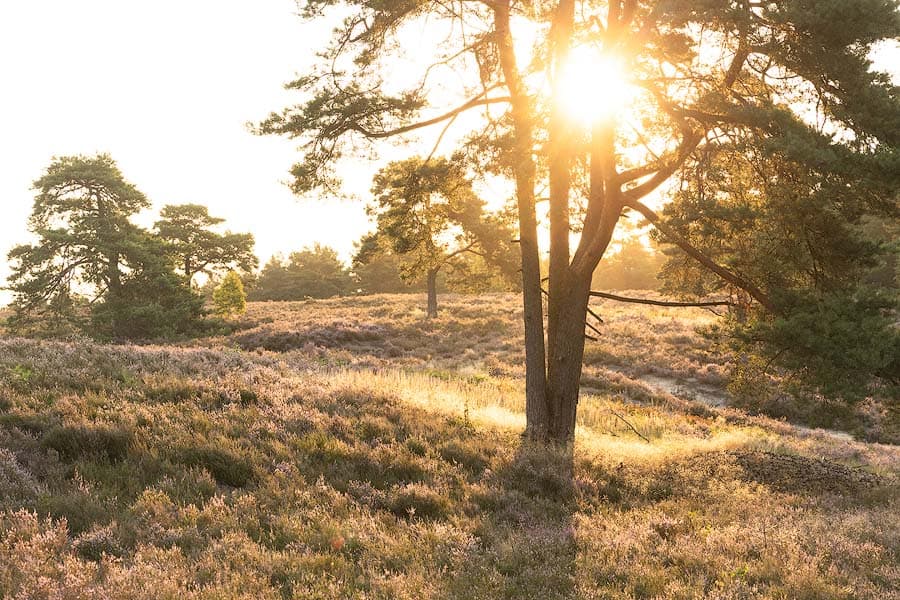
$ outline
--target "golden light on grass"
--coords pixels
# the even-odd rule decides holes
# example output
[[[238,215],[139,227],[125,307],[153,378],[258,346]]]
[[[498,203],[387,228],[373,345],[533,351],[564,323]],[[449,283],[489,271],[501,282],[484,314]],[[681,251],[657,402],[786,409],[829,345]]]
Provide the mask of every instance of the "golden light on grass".
[[[587,128],[599,122],[612,118],[625,109],[634,101],[636,94],[634,86],[630,83],[626,66],[619,56],[602,52],[590,46],[579,46],[571,50],[563,68],[556,81],[556,97],[560,108],[568,118],[580,126]]]
[[[244,329],[184,346],[140,346],[0,338],[0,576],[0,597],[61,597],[76,584],[90,597],[143,597],[151,587],[167,597],[212,598],[338,597],[437,598],[462,590],[473,599],[506,596],[559,597],[561,573],[583,597],[707,597],[710,584],[750,596],[844,598],[848,588],[865,597],[888,598],[897,587],[896,548],[900,519],[895,503],[900,447],[805,431],[780,421],[690,401],[691,390],[722,383],[717,355],[694,330],[708,313],[604,302],[605,337],[590,344],[573,462],[575,479],[571,481],[559,454],[522,446],[524,382],[520,375],[521,314],[512,295],[447,297],[446,312],[422,328],[421,295],[385,295],[289,303],[251,303]],[[669,373],[694,387],[674,394],[642,384],[647,375]],[[606,362],[611,345],[635,368],[627,373]]]

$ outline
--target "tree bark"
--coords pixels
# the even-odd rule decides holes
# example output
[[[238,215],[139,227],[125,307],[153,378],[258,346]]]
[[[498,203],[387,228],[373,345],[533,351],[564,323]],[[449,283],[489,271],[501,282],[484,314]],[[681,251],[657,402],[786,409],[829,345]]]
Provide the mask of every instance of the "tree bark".
[[[121,288],[121,276],[119,264],[119,256],[118,252],[112,251],[107,254],[107,270],[108,286],[110,294],[114,295],[118,294]]]
[[[438,269],[433,269],[428,271],[427,276],[427,318],[434,318],[438,316],[437,293],[437,279]]]
[[[538,440],[546,439],[549,424],[547,400],[545,349],[540,266],[534,191],[535,175],[535,162],[532,154],[533,136],[530,102],[518,70],[510,27],[510,11],[508,0],[500,1],[494,8],[494,20],[499,59],[505,82],[510,93],[511,113],[514,124],[514,141],[516,196],[519,225],[519,240],[521,255],[523,294],[523,310],[525,343],[526,391],[526,437]]]
[[[548,307],[547,344],[550,349],[556,344],[555,336],[558,329],[558,321],[561,316],[558,310],[561,298],[565,294],[570,256],[569,238],[571,231],[569,219],[569,198],[571,186],[571,140],[569,118],[562,105],[563,100],[557,79],[563,71],[570,50],[575,4],[573,0],[559,0],[551,26],[551,41],[554,81],[548,145],[549,157],[549,257],[548,288],[549,296]]]
[[[106,272],[107,283],[110,296],[115,297],[121,290],[121,277],[119,261],[120,257],[118,250],[113,247],[117,237],[113,220],[106,202],[100,193],[88,186],[89,195],[95,199],[97,214],[102,225],[100,235],[101,243],[105,246]]]
[[[517,200],[519,211],[523,293],[523,309],[525,344],[526,390],[526,437],[537,440],[546,439],[549,423],[546,381],[546,351],[545,347],[540,265],[537,231],[537,220],[534,206],[533,187],[533,171],[529,174],[517,176]],[[528,183],[518,183],[522,179]]]
[[[551,292],[548,301],[551,307],[548,312],[555,317],[548,321],[548,344],[547,389],[549,412],[548,439],[554,443],[564,445],[573,441],[585,342],[584,331],[593,272],[609,245],[621,212],[620,188],[613,183],[615,178],[614,133],[611,126],[598,125],[592,133],[590,177],[590,196],[582,239],[570,264],[551,264],[550,280],[558,283]]]
[[[560,286],[561,292],[549,299],[557,316],[547,337],[554,340],[548,348],[548,373],[547,392],[550,411],[547,438],[556,444],[569,444],[574,436],[576,412],[578,401],[585,342],[584,331],[587,314],[591,279],[578,276],[567,268],[565,280]]]

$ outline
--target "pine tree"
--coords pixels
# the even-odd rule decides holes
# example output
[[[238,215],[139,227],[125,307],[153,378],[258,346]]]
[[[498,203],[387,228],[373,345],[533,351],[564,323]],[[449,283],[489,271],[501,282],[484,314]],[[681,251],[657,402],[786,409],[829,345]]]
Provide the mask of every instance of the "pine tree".
[[[162,244],[147,232],[129,221],[135,213],[150,206],[149,200],[125,178],[110,155],[103,154],[92,157],[74,156],[55,158],[43,176],[33,183],[37,192],[28,226],[38,243],[17,246],[8,253],[13,267],[9,286],[15,295],[9,327],[20,332],[57,334],[66,331],[81,330],[102,338],[145,338],[186,333],[194,328],[202,315],[202,302],[175,272]]]
[[[210,215],[206,206],[195,204],[165,205],[160,212],[161,219],[154,224],[157,234],[166,244],[167,250],[183,275],[191,283],[197,273],[205,273],[209,275],[227,269],[238,269],[249,271],[257,267],[258,261],[253,251],[254,241],[253,235],[228,232],[220,234],[210,229],[221,224],[225,220]]]
[[[229,271],[221,282],[215,289],[213,293],[213,301],[216,313],[228,317],[243,314],[246,310],[246,297],[240,276],[234,271]]]
[[[350,294],[354,288],[354,283],[346,266],[342,263],[334,249],[317,243],[312,246],[290,254],[286,261],[280,256],[273,256],[266,264],[261,271],[251,296],[253,300],[291,301],[312,298],[327,298]]]
[[[499,218],[486,212],[483,200],[476,195],[463,163],[459,159],[433,157],[427,160],[416,157],[405,160],[393,162],[377,173],[373,182],[374,201],[367,211],[376,218],[377,230],[372,238],[362,244],[356,262],[364,263],[366,250],[381,243],[403,259],[401,263],[401,275],[406,281],[426,280],[428,318],[437,316],[437,284],[439,272],[455,269],[464,275],[471,275],[471,264],[464,259],[469,255],[479,257],[508,274],[515,272],[515,260],[508,246],[513,234]]]
[[[627,212],[637,212],[656,228],[662,241],[679,248],[681,262],[693,261],[707,274],[702,287],[724,285],[748,298],[747,324],[766,336],[775,361],[793,355],[806,364],[814,353],[840,372],[866,362],[839,363],[833,357],[856,352],[861,338],[836,334],[856,326],[898,339],[884,304],[855,294],[859,271],[873,257],[855,231],[863,214],[896,220],[900,145],[900,89],[869,60],[874,45],[900,35],[900,14],[895,0],[785,0],[772,2],[705,0],[560,0],[532,3],[504,0],[465,3],[304,0],[300,13],[309,20],[343,19],[316,64],[287,86],[301,93],[301,103],[274,114],[259,125],[259,133],[285,135],[299,142],[303,158],[292,170],[295,192],[337,188],[342,158],[362,157],[382,140],[429,133],[436,148],[449,129],[484,169],[514,182],[519,225],[525,342],[527,436],[566,444],[573,440],[584,351],[584,331],[592,276]],[[832,301],[842,304],[839,326],[820,339],[845,347],[822,347],[775,335],[779,323],[819,320]],[[418,28],[435,33],[416,48],[418,69],[384,70],[406,51],[404,33]],[[681,191],[686,196],[665,212],[654,210],[655,195]],[[896,379],[895,364],[884,358],[865,376]],[[548,239],[548,278],[544,290],[540,267],[542,239]],[[579,119],[572,107],[595,109],[588,124]],[[537,229],[546,223],[549,235],[543,238]],[[709,180],[719,189],[706,194]]]

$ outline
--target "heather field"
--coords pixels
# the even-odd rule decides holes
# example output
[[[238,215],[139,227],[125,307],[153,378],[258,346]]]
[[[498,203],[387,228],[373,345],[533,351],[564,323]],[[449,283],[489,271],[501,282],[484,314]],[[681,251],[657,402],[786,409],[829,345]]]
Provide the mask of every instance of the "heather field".
[[[423,296],[396,295],[288,303],[250,303],[248,313],[219,336],[168,345],[103,345],[81,340],[55,341],[0,338],[0,596],[21,599],[154,598],[166,599],[397,598],[677,598],[900,599],[900,447],[871,440],[890,440],[892,417],[871,406],[847,415],[806,409],[778,392],[763,408],[793,421],[758,414],[732,380],[734,367],[723,349],[697,331],[717,318],[699,309],[665,309],[597,301],[599,339],[588,343],[574,454],[523,446],[521,316],[515,295],[442,296],[440,317],[426,321]]]

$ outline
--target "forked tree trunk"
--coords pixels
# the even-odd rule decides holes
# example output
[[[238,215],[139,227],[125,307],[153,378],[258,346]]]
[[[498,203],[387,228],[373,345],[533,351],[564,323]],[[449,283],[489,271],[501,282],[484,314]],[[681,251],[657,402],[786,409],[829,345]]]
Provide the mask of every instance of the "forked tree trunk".
[[[688,128],[677,150],[645,174],[652,177],[623,191],[623,185],[644,176],[623,180],[616,167],[615,120],[598,118],[590,137],[590,188],[581,237],[573,255],[569,249],[569,193],[571,185],[570,137],[560,113],[552,114],[548,147],[550,240],[547,342],[545,346],[537,240],[534,187],[536,170],[532,107],[518,67],[510,28],[510,0],[492,3],[499,61],[510,96],[514,138],[513,152],[522,257],[526,363],[526,438],[568,445],[573,439],[585,342],[584,331],[592,274],[609,245],[617,223],[625,207],[637,210],[672,242],[723,279],[748,291],[761,305],[771,309],[771,301],[750,282],[713,261],[676,233],[661,227],[659,216],[640,202],[680,167],[706,135]],[[568,53],[574,28],[575,3],[571,0],[559,0],[550,30],[553,68],[559,73]],[[628,29],[634,17],[634,2],[608,2],[607,29],[613,37]],[[723,83],[725,88],[732,88],[751,49],[742,36]]]
[[[433,269],[428,271],[427,276],[427,318],[436,318],[438,313],[437,296],[437,279],[438,269]]]

